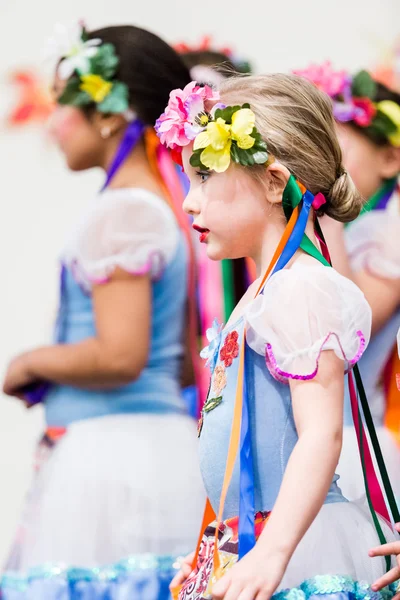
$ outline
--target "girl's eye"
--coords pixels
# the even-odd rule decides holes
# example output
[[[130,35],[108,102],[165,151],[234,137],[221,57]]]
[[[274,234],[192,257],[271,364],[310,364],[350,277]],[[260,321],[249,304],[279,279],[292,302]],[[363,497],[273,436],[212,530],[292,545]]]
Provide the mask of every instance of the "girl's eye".
[[[196,171],[196,175],[200,178],[201,183],[205,183],[208,179],[210,175],[211,174],[207,171]]]

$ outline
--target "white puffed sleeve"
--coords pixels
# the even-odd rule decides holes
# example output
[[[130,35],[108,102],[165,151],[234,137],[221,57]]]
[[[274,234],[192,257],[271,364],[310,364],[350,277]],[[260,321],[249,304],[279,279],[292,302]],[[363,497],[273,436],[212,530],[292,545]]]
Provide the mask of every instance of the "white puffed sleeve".
[[[400,279],[400,199],[397,194],[385,210],[374,210],[362,215],[353,223],[349,226],[346,232],[346,245],[352,267],[356,271],[364,269],[379,277],[390,279]]]
[[[75,276],[85,288],[90,288],[92,284],[105,283],[117,267],[133,275],[150,274],[153,280],[158,278],[166,265],[170,262],[176,252],[179,238],[179,229],[172,211],[162,199],[145,190],[133,189],[117,189],[104,192],[98,196],[90,207],[65,252],[65,261],[71,268]]]
[[[290,269],[285,269],[272,276],[267,283],[263,293],[248,305],[245,311],[248,344],[259,354],[265,355],[267,365],[271,373],[277,380],[286,382],[290,379],[313,379],[318,371],[318,363],[322,350],[333,350],[344,362],[344,371],[349,370],[361,357],[369,341],[371,328],[371,310],[363,294],[356,285],[329,267],[300,264],[296,264]]]

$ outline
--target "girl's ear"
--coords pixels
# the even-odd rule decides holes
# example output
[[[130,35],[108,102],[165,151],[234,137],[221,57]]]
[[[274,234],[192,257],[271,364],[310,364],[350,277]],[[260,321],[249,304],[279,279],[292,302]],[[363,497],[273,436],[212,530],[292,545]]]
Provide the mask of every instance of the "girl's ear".
[[[117,114],[105,115],[98,112],[95,112],[92,119],[93,125],[99,133],[103,139],[107,139],[120,131],[122,127],[126,127],[126,121],[122,114]]]
[[[281,203],[284,190],[290,177],[290,171],[283,165],[276,161],[268,166],[266,170],[267,184],[267,199],[270,203],[275,204]]]

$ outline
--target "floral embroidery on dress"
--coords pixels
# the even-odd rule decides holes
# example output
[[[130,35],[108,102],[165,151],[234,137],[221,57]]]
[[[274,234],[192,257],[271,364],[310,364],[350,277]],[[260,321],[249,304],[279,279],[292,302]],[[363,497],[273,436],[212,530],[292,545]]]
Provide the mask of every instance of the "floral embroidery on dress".
[[[217,396],[219,397],[208,398],[202,409],[198,423],[197,432],[199,438],[201,433],[203,425],[204,419],[204,413],[207,413],[211,411],[217,407],[222,401],[222,396]]]
[[[207,329],[206,335],[209,345],[204,348],[200,353],[201,358],[206,359],[206,366],[210,366],[210,370],[213,371],[217,360],[218,352],[221,341],[222,335],[222,329],[223,325],[218,323],[218,319],[214,319],[213,323],[211,328]]]
[[[238,339],[239,335],[237,331],[233,331],[226,336],[224,344],[220,351],[220,359],[224,364],[226,368],[232,365],[234,359],[238,356],[239,352],[239,348]]]
[[[218,365],[215,369],[213,374],[213,378],[212,389],[217,395],[220,395],[222,391],[226,386],[227,380],[225,369],[223,365]]]

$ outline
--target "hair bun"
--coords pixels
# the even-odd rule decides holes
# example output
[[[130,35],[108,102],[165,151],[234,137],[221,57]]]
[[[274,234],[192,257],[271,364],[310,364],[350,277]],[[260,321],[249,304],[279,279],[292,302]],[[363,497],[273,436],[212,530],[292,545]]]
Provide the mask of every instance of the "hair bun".
[[[350,222],[357,218],[360,213],[364,203],[361,195],[357,189],[350,175],[343,169],[341,173],[336,179],[328,193],[328,203],[324,206],[326,214],[337,221],[344,222]]]

